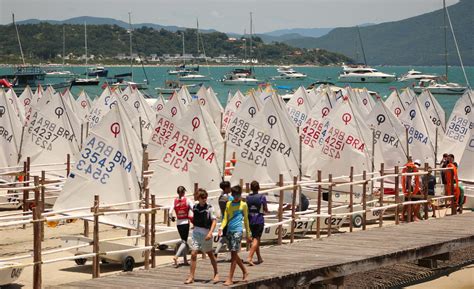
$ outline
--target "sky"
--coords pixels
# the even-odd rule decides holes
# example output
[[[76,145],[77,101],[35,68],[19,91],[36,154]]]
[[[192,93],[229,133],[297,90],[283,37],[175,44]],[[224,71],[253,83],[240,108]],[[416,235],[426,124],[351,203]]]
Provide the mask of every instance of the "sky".
[[[174,25],[182,27],[195,27],[197,17],[201,28],[214,29],[224,32],[243,33],[244,29],[249,30],[249,12],[253,13],[254,30],[258,33],[262,33],[280,29],[295,28],[329,28],[351,26],[367,23],[379,23],[400,20],[442,8],[442,0],[170,0],[166,1],[162,0],[74,0],[0,0],[0,24],[11,23],[11,13],[15,13],[15,17],[17,21],[35,18],[43,20],[64,20],[70,18],[82,16],[108,17],[128,22],[128,12],[132,12],[132,23],[154,23],[164,25]],[[460,0],[446,0],[447,6],[456,3]]]

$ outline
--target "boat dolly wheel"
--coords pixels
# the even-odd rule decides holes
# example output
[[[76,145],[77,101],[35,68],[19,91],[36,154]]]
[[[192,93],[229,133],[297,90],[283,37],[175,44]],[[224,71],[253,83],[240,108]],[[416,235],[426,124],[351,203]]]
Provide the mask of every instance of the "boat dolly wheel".
[[[87,259],[85,258],[77,258],[79,259],[74,259],[75,263],[80,266],[85,265],[87,261]]]
[[[169,246],[164,244],[160,244],[162,245],[158,245],[158,249],[162,251],[165,250],[167,250]]]
[[[125,272],[129,272],[133,271],[134,265],[135,265],[135,261],[133,257],[129,256],[128,256],[123,260],[122,264],[124,273]]]
[[[352,219],[352,223],[355,228],[359,228],[361,227],[363,223],[363,219],[361,215],[355,215]]]

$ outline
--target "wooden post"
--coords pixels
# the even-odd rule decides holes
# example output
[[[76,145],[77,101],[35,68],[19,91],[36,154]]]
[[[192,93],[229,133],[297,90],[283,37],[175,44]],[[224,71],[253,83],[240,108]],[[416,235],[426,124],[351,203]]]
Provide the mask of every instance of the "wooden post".
[[[407,208],[407,220],[408,222],[412,222],[413,220],[412,215],[413,209],[411,204],[409,204]],[[408,186],[407,191],[408,189],[408,201],[411,201],[412,194],[412,190],[413,190],[412,186]],[[411,184],[412,180],[411,178],[417,176],[406,176],[407,183],[410,184]]]
[[[41,173],[41,182],[40,195],[41,205],[40,210],[41,214],[44,213],[45,207],[45,181],[46,179],[44,170],[42,170]],[[44,226],[44,222],[41,222],[41,240],[44,241],[44,232],[45,234]]]
[[[41,218],[41,206],[42,208],[41,201],[40,190],[39,186],[40,184],[40,180],[38,176],[34,176],[34,187],[35,185],[34,194],[34,207],[38,209],[36,210],[39,215],[39,218]],[[40,229],[39,233],[40,235],[40,240],[42,240],[41,237],[42,234],[41,229],[41,223],[44,223],[42,222],[39,223]]]
[[[379,205],[382,206],[383,206],[384,187],[384,180],[385,179],[381,178],[380,183],[379,201]],[[384,210],[379,210],[379,227],[382,227],[383,225],[383,216]],[[384,176],[384,163],[381,163],[380,174],[380,176]]]
[[[394,171],[396,175],[395,178],[395,202],[397,205],[395,208],[395,224],[398,225],[399,225],[399,213],[400,215],[399,208],[400,199],[399,190],[399,166],[395,166],[395,171]]]
[[[27,157],[27,161],[25,162],[24,163],[24,186],[27,187],[29,186],[29,167],[28,160],[29,162],[29,157]],[[22,208],[23,212],[27,212],[29,208],[28,203],[29,191],[27,190],[23,190],[23,201]],[[26,229],[26,224],[25,224],[21,227],[24,229]]]
[[[278,222],[282,222],[283,218],[283,201],[284,191],[280,189],[279,198],[278,217]],[[281,245],[282,243],[282,233],[283,227],[284,226],[280,225],[278,227],[278,245]],[[279,174],[279,186],[282,187],[283,185],[283,174]]]
[[[409,135],[408,128],[405,128],[406,144],[406,156],[410,156],[409,143]]]
[[[322,187],[320,183],[318,186],[317,205],[317,214],[320,215],[321,213],[322,192]],[[316,236],[318,240],[320,238],[321,220],[321,219],[318,215],[317,219],[317,223]],[[322,180],[322,174],[321,170],[318,170],[317,173],[317,181],[319,184]]]
[[[71,165],[70,154],[67,154],[66,169],[66,179],[69,176],[71,168]]]
[[[293,189],[292,200],[292,211],[291,213],[292,217],[291,230],[290,239],[290,243],[293,243],[294,241],[294,232],[296,225],[295,217],[296,217],[295,211],[296,207],[296,200],[298,185],[297,187],[298,181],[298,177],[296,176],[294,176],[293,181],[293,185],[294,185]],[[300,204],[300,209],[301,207],[301,202]]]
[[[223,165],[222,180],[224,180],[226,173],[225,174],[226,170],[226,162],[227,146],[227,141],[225,138],[224,142],[223,161]]]
[[[423,196],[426,203],[424,203],[424,219],[427,220],[428,218],[428,206],[429,208],[428,201],[428,193],[429,177],[431,174],[431,170],[430,172],[428,163],[425,163],[424,166],[424,171],[427,172],[428,172],[428,174],[423,176]]]
[[[246,195],[250,194],[250,185],[249,183],[245,183],[245,192],[248,194]],[[251,243],[250,242],[246,242],[246,251],[249,251],[251,246]],[[242,197],[243,201],[244,200],[246,199]]]
[[[99,217],[98,212],[99,214],[99,196],[95,194],[94,199],[94,205],[92,209],[93,214],[94,212],[94,216],[93,243],[93,253],[95,254],[93,257],[93,278],[99,278],[100,276],[100,268],[99,247],[99,223],[98,221]]]
[[[362,203],[363,211],[364,211],[363,215],[363,219],[362,230],[366,230],[367,212],[366,213],[367,207],[367,181],[366,183],[367,175],[365,169],[363,172],[363,178],[364,182],[363,184]]]
[[[199,187],[198,183],[194,183],[194,201],[198,201],[197,195]]]
[[[149,212],[144,214],[145,220],[145,245],[146,247],[150,246],[150,216]],[[145,199],[145,209],[147,209],[151,206],[149,206],[149,202],[150,194],[148,186],[148,178],[144,178]],[[147,271],[150,267],[150,252],[151,251],[148,250],[144,251],[144,267]]]
[[[34,265],[33,270],[33,289],[42,289],[42,268],[41,266],[42,262],[41,249],[42,251],[41,244],[41,220],[40,222],[41,216],[40,210],[37,206],[32,209],[33,219],[34,220],[33,227],[33,258]]]
[[[155,195],[151,195],[151,206],[153,210],[152,212],[151,219],[151,243],[152,247],[151,252],[151,267],[154,268],[156,267],[156,262],[155,257],[156,253],[155,242],[155,234],[156,216],[156,212],[155,207],[156,209],[156,204]]]
[[[330,182],[328,193],[328,210],[329,220],[327,226],[327,232],[328,230],[327,236],[329,237],[331,236],[332,224],[332,192],[333,188],[332,181],[332,174],[329,174],[329,184]]]
[[[244,187],[244,180],[242,179],[239,180],[239,185],[242,189],[243,191]]]
[[[89,222],[86,220],[85,219],[83,223],[84,225],[84,229],[83,233],[84,237],[89,237]]]
[[[353,198],[353,184],[351,184],[350,187],[350,199],[349,210],[351,214],[350,217],[350,223],[349,221],[350,227],[350,232],[353,232],[353,221],[352,223],[353,217],[352,213],[353,211],[353,201],[354,203]],[[352,183],[354,179],[353,176],[354,168],[352,165],[350,168],[350,182]]]

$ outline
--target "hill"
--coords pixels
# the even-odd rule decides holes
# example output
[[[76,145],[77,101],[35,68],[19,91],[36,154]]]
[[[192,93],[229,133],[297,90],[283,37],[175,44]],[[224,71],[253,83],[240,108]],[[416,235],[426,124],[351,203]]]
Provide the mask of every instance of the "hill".
[[[83,63],[84,45],[84,24],[76,24],[58,25],[41,22],[37,24],[26,24],[18,26],[24,52],[28,62],[61,62],[63,26],[66,34],[65,45],[69,63]],[[152,55],[161,56],[165,54],[181,54],[182,48],[182,39],[181,35],[184,31],[186,42],[186,52],[198,56],[202,51],[198,52],[196,46],[196,29],[189,29],[173,32],[163,29],[158,30],[148,27],[134,28],[133,37],[133,51],[140,55],[143,60]],[[307,49],[295,48],[283,43],[265,44],[260,37],[253,36],[254,55],[261,63],[284,64],[305,64],[328,65],[344,62],[353,62],[350,58],[340,54],[318,49]],[[87,28],[89,56],[94,55],[94,59],[90,62],[114,63],[129,62],[126,58],[129,53],[129,37],[128,30],[117,25],[88,25]],[[233,55],[235,59],[244,58],[244,41],[239,38],[230,39],[226,34],[218,32],[211,32],[200,34],[208,57],[217,57],[223,55]],[[16,63],[20,61],[18,44],[16,40],[16,34],[14,25],[0,25],[0,62],[7,63]]]
[[[333,28],[292,28],[290,29],[282,29],[264,33],[265,35],[274,36],[281,36],[289,34],[299,35],[303,37],[319,37],[325,35],[330,32]]]
[[[372,65],[380,64],[393,65],[444,65],[444,32],[442,28],[443,24],[443,9],[399,21],[384,23],[362,27],[360,29],[368,63]],[[310,48],[320,48],[338,52],[362,62],[361,51],[356,27],[348,28],[335,28],[326,35],[318,38],[312,38],[308,37],[288,40],[284,42],[295,47]],[[474,0],[463,0],[448,7],[452,22],[465,65],[474,65],[474,39],[472,31],[474,24],[474,18],[472,14],[474,10]],[[449,57],[448,62],[452,65],[459,65],[453,39],[448,27],[448,45]]]

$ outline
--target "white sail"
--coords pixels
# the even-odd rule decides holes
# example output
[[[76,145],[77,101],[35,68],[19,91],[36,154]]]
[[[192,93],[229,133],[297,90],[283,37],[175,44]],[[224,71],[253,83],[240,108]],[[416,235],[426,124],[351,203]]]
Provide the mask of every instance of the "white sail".
[[[318,92],[313,88],[314,89],[307,90],[307,95],[310,107],[314,107],[316,104],[319,98],[320,93]]]
[[[387,109],[391,111],[397,118],[399,118],[401,114],[405,109],[406,108],[404,107],[409,105],[403,103],[401,98],[397,90],[396,89],[392,91],[392,92],[387,98],[385,101],[385,105]]]
[[[89,97],[86,92],[82,90],[77,98],[74,103],[73,103],[75,107],[75,111],[77,115],[82,122],[87,122],[89,115],[91,107],[91,102]]]
[[[414,98],[411,104],[407,106],[405,111],[402,112],[400,119],[406,130],[408,130],[408,139],[409,153],[414,159],[420,159],[422,163],[426,162],[432,165],[434,164],[434,146],[427,127],[425,119],[417,98]]]
[[[24,119],[25,119],[24,123],[25,125],[28,121],[31,114],[31,108],[33,100],[34,94],[30,87],[28,86],[26,86],[26,87],[22,93],[19,97],[20,104],[23,104],[24,110]]]
[[[203,85],[199,90],[196,95],[198,100],[201,104],[201,105],[211,116],[215,125],[219,128],[219,131],[221,129],[221,125],[223,116],[223,109],[217,98],[217,97],[213,91],[208,91]]]
[[[408,87],[403,90],[402,91],[399,96],[402,103],[406,110],[407,108],[412,102],[416,95],[412,89]]]
[[[291,118],[294,122],[297,127],[300,127],[307,119],[312,107],[305,89],[303,86],[300,86],[290,99],[287,104],[288,112]]]
[[[32,164],[37,164],[58,163],[65,162],[67,153],[72,157],[79,152],[80,145],[79,138],[81,134],[80,122],[70,107],[58,93],[50,95],[46,92],[36,105],[33,106],[29,122],[25,128],[23,136],[23,142],[20,153],[22,162],[29,156]]]
[[[105,205],[126,202],[132,202],[140,200],[140,188],[139,183],[141,179],[142,153],[141,143],[124,113],[123,106],[119,103],[114,106],[90,132],[82,150],[78,156],[70,174],[59,197],[55,203],[53,210],[62,210],[80,207],[93,206],[94,195],[100,195],[100,204]],[[130,228],[137,226],[137,215],[133,214],[123,215],[99,216],[99,222]],[[136,202],[120,207],[120,209],[137,209],[140,205]],[[90,210],[72,212],[67,214],[72,216],[86,213]]]
[[[348,172],[348,169],[353,165],[355,174],[360,173],[364,170],[370,171],[371,165],[371,153],[372,133],[359,114],[358,111],[353,109],[349,100],[345,100],[338,104],[334,110],[318,124],[321,128],[316,142],[313,142],[315,153],[308,168],[308,175],[315,176],[318,169],[322,170],[324,174],[331,173],[334,175],[339,175],[343,172]]]
[[[192,102],[192,97],[185,85],[183,85],[180,90],[179,90],[177,94],[177,98],[180,100],[182,104],[187,106],[188,105]]]
[[[98,124],[102,118],[113,106],[116,102],[116,93],[113,93],[108,86],[106,86],[100,96],[95,101],[90,111],[88,119],[89,127],[92,128]]]
[[[252,106],[247,109],[243,109],[236,114],[232,120],[228,130],[228,140],[235,146],[237,157],[237,163],[233,172],[231,182],[236,183],[241,179],[248,182],[255,180],[265,183],[278,181],[279,174],[283,174],[285,180],[290,180],[295,176],[299,176],[299,140],[295,125],[289,116],[285,108],[280,106],[278,96],[275,95],[267,100],[262,110],[256,113]]]
[[[438,129],[439,134],[443,134],[445,130],[445,122],[446,124],[445,112],[444,110],[429,90],[424,90],[418,97],[418,101],[424,113],[427,117],[427,119],[431,126]]]
[[[186,112],[188,108],[177,95],[175,92],[162,109],[157,113],[156,117],[156,121],[153,127],[153,130],[150,137],[147,150],[149,154],[149,159],[156,159],[166,147],[167,143],[175,129],[174,125]]]
[[[72,93],[69,89],[67,89],[63,92],[65,93],[60,93],[65,103],[67,103],[72,109],[76,114],[77,112],[76,113],[75,99],[76,99]]]
[[[222,125],[222,131],[226,131],[228,126],[234,115],[244,100],[244,95],[238,90],[234,95],[227,103],[223,116]]]
[[[195,101],[189,105],[187,111],[181,119],[171,118],[169,126],[173,128],[166,140],[166,144],[161,149],[156,156],[157,161],[152,164],[150,169],[154,171],[154,175],[151,180],[150,187],[153,192],[158,196],[157,203],[164,205],[169,205],[170,201],[176,196],[176,188],[181,185],[185,187],[188,191],[192,191],[194,183],[198,183],[200,187],[210,190],[218,188],[223,176],[222,168],[223,162],[223,140],[218,129],[214,124],[210,115],[202,107],[199,102]]]
[[[1,146],[0,155],[0,167],[6,167],[13,166],[17,165],[18,161],[20,145],[22,130],[22,123],[18,117],[17,113],[15,109],[12,104],[7,97],[3,89],[0,89],[0,148]]]
[[[389,169],[395,166],[403,166],[407,159],[405,130],[403,126],[396,117],[385,105],[383,101],[379,98],[376,102],[371,112],[366,119],[366,122],[369,127],[374,130],[374,136],[375,144],[380,149],[375,151],[375,164],[385,163],[385,168]]]
[[[21,123],[25,123],[25,111],[24,106],[20,101],[13,89],[10,89],[5,93],[7,98],[14,108],[16,112],[19,119],[20,119]]]
[[[446,130],[441,140],[438,151],[438,159],[440,161],[443,153],[454,154],[456,160],[463,158],[463,154],[471,148],[469,143],[474,129],[474,120],[473,103],[468,93],[465,93],[456,103],[449,119],[446,125]],[[473,165],[472,161],[469,165]]]
[[[36,104],[43,96],[45,92],[42,86],[39,84],[34,94],[33,95],[32,101],[32,105]]]
[[[467,139],[465,149],[463,154],[462,155],[461,159],[457,159],[459,160],[458,176],[459,179],[465,181],[474,182],[474,134],[472,133],[471,132],[470,138]],[[472,125],[472,121],[471,119],[471,123]]]
[[[158,113],[163,109],[165,105],[165,101],[162,95],[160,94],[156,100],[153,104],[152,106],[152,110],[156,113]]]

